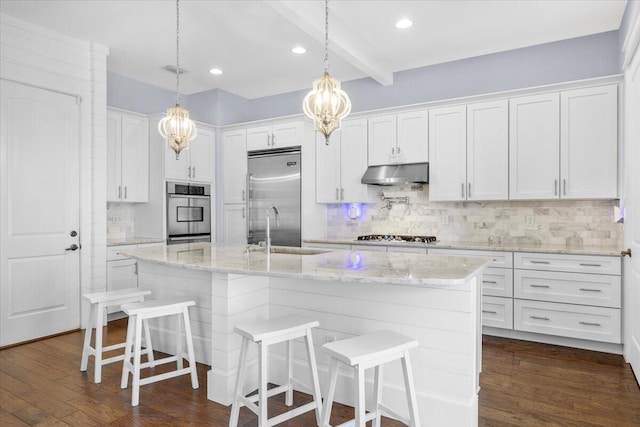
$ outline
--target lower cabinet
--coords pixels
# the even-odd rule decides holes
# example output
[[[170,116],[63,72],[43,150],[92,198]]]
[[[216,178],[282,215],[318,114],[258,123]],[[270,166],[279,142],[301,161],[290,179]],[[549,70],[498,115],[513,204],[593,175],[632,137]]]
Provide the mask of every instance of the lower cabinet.
[[[226,245],[241,244],[247,244],[247,219],[246,204],[225,204],[223,208],[224,229],[223,234],[223,243]]]

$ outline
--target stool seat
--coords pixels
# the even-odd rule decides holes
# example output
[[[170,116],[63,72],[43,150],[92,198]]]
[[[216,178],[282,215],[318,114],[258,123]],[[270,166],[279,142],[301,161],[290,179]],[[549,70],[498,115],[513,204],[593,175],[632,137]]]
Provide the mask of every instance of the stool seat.
[[[324,427],[329,426],[338,373],[338,363],[341,362],[354,368],[356,384],[355,419],[342,425],[365,427],[366,421],[372,421],[372,427],[380,427],[381,417],[383,413],[399,420],[412,427],[420,427],[417,409],[417,402],[409,353],[409,349],[417,347],[418,343],[415,339],[390,331],[378,331],[372,333],[326,344],[321,347],[330,357],[330,379],[328,392],[325,401],[320,426]],[[381,403],[383,376],[383,364],[399,359],[402,364],[404,380],[409,412],[409,419],[403,417]],[[365,369],[375,367],[374,388],[374,394],[373,399],[375,407],[367,413],[365,406]]]
[[[304,413],[315,410],[316,414],[316,423],[320,422],[322,406],[319,382],[311,332],[311,328],[319,326],[319,322],[297,314],[293,314],[271,319],[235,326],[234,331],[243,337],[241,346],[235,393],[229,420],[229,427],[237,427],[240,408],[244,405],[258,416],[258,427],[274,426]],[[286,384],[267,390],[268,377],[267,357],[268,346],[287,341],[287,377]],[[299,388],[310,392],[314,398],[311,402],[269,419],[267,408],[267,398],[285,392],[285,404],[290,407],[293,403],[293,383]],[[259,385],[257,394],[249,397],[245,396],[243,392],[244,379],[247,363],[248,344],[253,342],[259,345]],[[293,378],[293,340],[301,337],[305,338],[307,354],[312,385],[308,387]]]
[[[121,381],[121,388],[126,389],[130,372],[132,376],[132,397],[131,402],[132,406],[139,406],[139,392],[140,386],[183,375],[190,375],[193,389],[199,388],[193,342],[189,316],[189,307],[197,305],[194,300],[187,298],[170,298],[123,304],[122,309],[129,317],[123,367]],[[141,363],[140,337],[143,323],[147,320],[172,315],[177,315],[176,342],[176,350],[175,355],[156,360],[152,363]],[[141,369],[176,361],[176,369],[172,371],[140,378]],[[185,337],[187,352],[183,353],[182,346],[183,341],[181,328],[184,324]],[[186,357],[189,364],[188,368],[183,368],[183,361]]]
[[[85,332],[80,371],[86,371],[88,366],[88,359],[90,355],[94,356],[95,363],[94,372],[94,382],[97,384],[101,382],[101,378],[102,366],[119,361],[124,360],[124,354],[117,355],[109,358],[103,359],[103,353],[120,349],[125,347],[125,343],[119,343],[107,346],[103,346],[103,320],[104,310],[109,307],[118,306],[129,303],[143,302],[145,297],[151,294],[151,291],[139,288],[128,288],[119,290],[94,292],[83,295],[83,299],[87,301],[91,304],[90,308],[89,323]],[[153,351],[147,322],[146,319],[144,323],[145,341],[145,352],[149,362],[153,362]],[[91,345],[91,338],[94,327],[96,331],[94,348]]]

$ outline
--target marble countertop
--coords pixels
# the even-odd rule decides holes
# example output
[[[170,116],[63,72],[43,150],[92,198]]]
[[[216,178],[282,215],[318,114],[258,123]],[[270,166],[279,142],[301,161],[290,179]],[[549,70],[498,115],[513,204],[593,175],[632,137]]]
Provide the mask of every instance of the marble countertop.
[[[433,243],[397,242],[375,241],[359,241],[355,239],[345,238],[337,238],[321,237],[323,238],[304,239],[303,243],[362,245],[385,246],[412,247],[418,247],[448,249],[486,250],[497,251],[526,252],[557,253],[566,254],[589,255],[620,256],[621,249],[616,247],[589,246],[573,245],[558,245],[523,242],[496,243],[480,242],[466,242],[460,241],[452,242],[440,241]]]
[[[491,262],[490,258],[461,257],[399,253],[387,253],[362,251],[358,252],[338,250],[312,255],[273,253],[268,257],[264,250],[253,250],[247,253],[246,246],[216,246],[209,243],[193,243],[189,244],[168,245],[120,251],[124,256],[146,262],[214,272],[247,275],[254,275],[321,280],[335,280],[349,282],[372,282],[403,285],[463,285]]]
[[[126,236],[128,237],[107,238],[107,246],[134,245],[138,244],[159,243],[165,243],[165,240],[161,238],[157,238],[134,236]]]

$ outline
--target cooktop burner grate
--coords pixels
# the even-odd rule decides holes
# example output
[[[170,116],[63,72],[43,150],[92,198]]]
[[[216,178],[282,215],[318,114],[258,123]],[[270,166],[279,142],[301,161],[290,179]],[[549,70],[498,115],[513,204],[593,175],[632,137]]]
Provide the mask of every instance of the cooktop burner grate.
[[[372,241],[407,242],[430,243],[435,243],[438,239],[434,236],[425,236],[403,235],[394,235],[375,234],[371,235],[366,235],[358,236],[357,239],[359,241]]]

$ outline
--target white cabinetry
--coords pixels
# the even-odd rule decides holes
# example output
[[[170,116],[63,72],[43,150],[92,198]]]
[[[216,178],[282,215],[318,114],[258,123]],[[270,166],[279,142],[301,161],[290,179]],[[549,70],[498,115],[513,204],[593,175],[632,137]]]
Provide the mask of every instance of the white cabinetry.
[[[368,165],[383,165],[397,163],[408,163],[427,162],[429,157],[428,146],[428,115],[427,110],[419,111],[370,118],[368,122],[369,131],[368,146]]]
[[[215,140],[215,130],[201,123],[197,123],[197,136],[189,144],[188,149],[182,151],[177,159],[174,151],[165,143],[165,178],[170,180],[174,179],[179,180],[203,182],[212,183],[214,174]]]
[[[247,157],[246,130],[236,130],[222,133],[222,160],[223,182],[223,191],[224,203],[246,203]]]
[[[265,126],[250,128],[246,130],[246,147],[247,151],[260,150],[303,145],[303,122],[299,121],[297,122],[283,123]]]
[[[148,202],[149,188],[149,122],[146,117],[130,113],[109,109],[107,113],[107,201],[136,202]]]
[[[316,132],[316,199],[317,203],[358,202],[365,202],[369,200],[369,191],[366,185],[361,184],[361,179],[367,168],[367,119],[357,119],[355,120],[344,120],[339,131],[334,132],[331,136],[329,145],[325,144],[324,137]]]
[[[246,208],[246,204],[225,204],[223,208],[224,227],[223,234],[223,242],[226,245],[241,244],[247,244],[247,229]]]
[[[429,156],[430,160],[429,169],[429,200],[436,201],[466,200],[466,106],[457,106],[433,109],[429,111]]]

